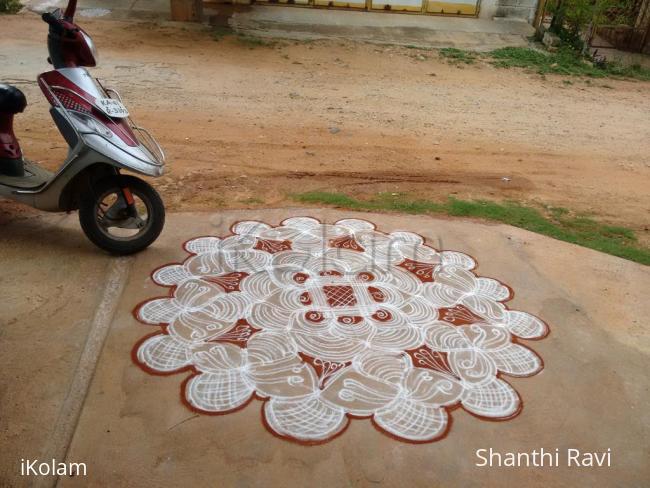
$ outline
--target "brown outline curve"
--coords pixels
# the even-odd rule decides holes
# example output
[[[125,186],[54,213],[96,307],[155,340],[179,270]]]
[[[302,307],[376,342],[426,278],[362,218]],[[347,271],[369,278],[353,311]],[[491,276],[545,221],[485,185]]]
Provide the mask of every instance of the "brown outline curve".
[[[510,386],[517,396],[519,401],[517,410],[507,417],[489,417],[474,413],[463,407],[461,400],[442,407],[446,412],[448,421],[444,430],[433,438],[424,440],[413,440],[400,437],[385,430],[374,420],[374,413],[367,416],[358,416],[345,412],[347,421],[343,428],[335,434],[322,440],[304,440],[281,434],[273,430],[268,423],[265,414],[266,404],[270,401],[270,397],[262,397],[255,390],[248,399],[240,405],[230,410],[217,412],[203,410],[190,404],[185,395],[187,383],[194,377],[201,374],[192,364],[172,371],[162,372],[153,369],[137,360],[137,350],[146,340],[156,335],[168,335],[167,328],[169,323],[148,324],[138,318],[139,309],[145,304],[154,300],[172,297],[178,285],[163,285],[155,281],[153,277],[156,272],[165,267],[173,265],[183,266],[188,260],[197,255],[186,248],[188,242],[201,238],[214,238],[223,239],[236,235],[233,229],[237,224],[251,220],[236,220],[230,226],[228,235],[221,236],[207,235],[195,236],[183,242],[181,248],[190,255],[181,262],[170,262],[159,266],[150,272],[149,276],[152,282],[161,287],[168,288],[168,294],[149,298],[138,303],[131,312],[137,322],[148,326],[161,327],[158,331],[148,334],[138,340],[131,350],[131,358],[133,363],[147,373],[156,376],[168,376],[186,372],[191,372],[181,383],[180,391],[181,403],[191,411],[203,415],[218,416],[227,415],[243,409],[254,400],[261,401],[261,418],[263,426],[275,437],[305,446],[321,445],[330,442],[343,434],[349,427],[352,420],[362,420],[369,419],[373,427],[382,434],[392,439],[410,444],[428,444],[447,438],[454,420],[451,413],[460,408],[470,415],[483,421],[502,422],[514,419],[523,411],[524,401],[519,393],[503,376],[517,378],[526,378],[539,374],[545,367],[544,359],[535,351],[519,340],[536,341],[544,339],[550,334],[550,327],[547,322],[536,315],[530,314],[544,324],[545,328],[544,334],[536,338],[522,339],[511,334],[511,342],[527,349],[535,354],[539,359],[541,364],[539,369],[533,373],[525,375],[516,375],[504,373],[497,369],[496,377]],[[427,244],[426,238],[417,232],[404,231],[416,235],[422,239],[422,245],[438,252],[457,252],[470,257],[474,262],[474,266],[468,270],[478,277],[493,279],[509,290],[508,297],[499,301],[508,312],[512,310],[505,304],[515,297],[514,289],[499,279],[478,275],[474,272],[479,266],[478,260],[467,253],[453,249],[439,250]],[[272,229],[280,227],[289,219],[298,218],[311,218],[324,225],[323,220],[310,216],[296,216],[284,219],[274,226],[261,221]],[[377,225],[366,219],[354,218],[372,225],[374,231],[385,236],[391,235],[377,229]],[[349,219],[340,219],[329,225],[335,225],[340,221]]]

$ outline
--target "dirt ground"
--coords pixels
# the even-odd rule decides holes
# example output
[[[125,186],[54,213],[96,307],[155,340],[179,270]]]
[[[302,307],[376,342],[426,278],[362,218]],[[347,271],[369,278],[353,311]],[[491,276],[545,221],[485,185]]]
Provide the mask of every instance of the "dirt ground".
[[[155,181],[170,210],[206,210],[284,205],[292,192],[315,190],[338,191],[363,196],[382,191],[403,192],[438,201],[450,195],[468,199],[516,200],[525,203],[559,206],[633,228],[646,243],[650,233],[650,82],[570,79],[495,68],[484,62],[467,66],[451,66],[435,52],[343,42],[294,43],[282,40],[271,47],[227,37],[216,40],[208,28],[183,24],[132,23],[83,19],[100,50],[100,67],[92,72],[120,91],[135,120],[154,133],[168,153],[168,174]],[[45,25],[33,14],[0,17],[2,80],[22,87],[31,103],[26,112],[17,118],[17,132],[27,156],[54,168],[65,154],[65,144],[46,113],[46,103],[34,81],[37,74],[46,70]],[[1,202],[0,213],[11,217],[32,212]]]

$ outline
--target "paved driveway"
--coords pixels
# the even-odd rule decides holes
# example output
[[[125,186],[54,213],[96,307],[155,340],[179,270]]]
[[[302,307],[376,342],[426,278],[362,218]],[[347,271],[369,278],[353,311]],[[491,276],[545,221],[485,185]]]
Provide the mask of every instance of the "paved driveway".
[[[649,314],[650,273],[647,267],[506,226],[423,217],[290,208],[253,211],[170,215],[165,232],[153,247],[134,258],[113,258],[97,252],[83,237],[74,216],[29,218],[4,224],[0,245],[3,272],[0,278],[0,412],[0,481],[10,486],[53,485],[53,477],[21,478],[20,459],[40,459],[87,463],[87,477],[59,477],[60,486],[305,486],[394,485],[427,486],[515,486],[642,486],[650,479],[650,458],[647,367],[649,363],[650,339],[645,322]],[[399,230],[420,233],[431,247],[461,251],[478,260],[477,275],[497,278],[516,292],[508,307],[538,316],[550,325],[550,334],[541,341],[519,340],[543,359],[544,368],[531,377],[506,377],[523,402],[521,413],[508,421],[490,422],[476,417],[464,408],[454,409],[446,438],[416,445],[384,434],[367,419],[353,419],[345,431],[322,445],[308,446],[272,435],[259,414],[263,402],[257,399],[228,415],[206,415],[181,396],[181,384],[188,374],[150,375],[134,363],[131,350],[146,335],[160,331],[159,326],[141,324],[131,315],[136,304],[169,293],[150,279],[150,272],[163,264],[180,262],[188,256],[181,243],[196,236],[225,236],[235,221],[260,220],[276,226],[285,218],[308,215],[330,223],[354,217],[372,221],[384,233]],[[477,449],[490,449],[499,452],[559,451],[559,467],[478,467]],[[566,467],[567,449],[610,454],[610,467]]]

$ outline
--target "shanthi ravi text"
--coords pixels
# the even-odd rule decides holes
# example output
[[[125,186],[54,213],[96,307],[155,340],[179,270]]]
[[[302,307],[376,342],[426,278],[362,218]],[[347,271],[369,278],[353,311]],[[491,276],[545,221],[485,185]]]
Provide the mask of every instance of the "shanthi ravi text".
[[[482,467],[558,467],[563,466],[579,468],[588,467],[611,467],[611,449],[599,452],[589,452],[574,448],[560,449],[547,449],[541,448],[523,452],[503,452],[497,451],[492,448],[483,448],[475,450],[476,459],[475,466]]]

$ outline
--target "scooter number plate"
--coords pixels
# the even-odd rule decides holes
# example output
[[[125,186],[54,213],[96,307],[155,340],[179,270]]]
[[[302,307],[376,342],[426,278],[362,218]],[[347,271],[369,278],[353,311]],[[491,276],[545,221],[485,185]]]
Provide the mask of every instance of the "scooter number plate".
[[[97,105],[107,116],[115,118],[125,118],[129,116],[129,113],[125,106],[119,101],[114,99],[108,98],[99,98],[95,100]]]

